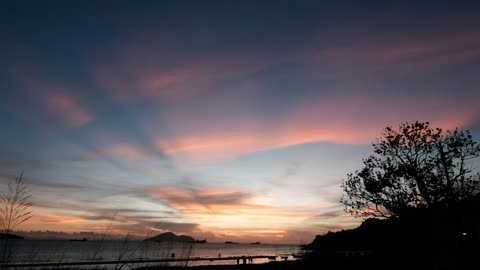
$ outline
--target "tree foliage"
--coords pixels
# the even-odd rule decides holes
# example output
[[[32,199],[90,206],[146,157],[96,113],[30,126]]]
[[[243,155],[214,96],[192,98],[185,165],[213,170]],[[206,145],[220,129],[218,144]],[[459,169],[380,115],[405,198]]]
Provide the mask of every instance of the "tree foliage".
[[[387,126],[383,131],[382,136],[373,143],[374,154],[363,160],[363,168],[347,175],[342,184],[344,194],[341,199],[346,211],[356,216],[371,216],[382,217],[401,216],[413,209],[424,208],[449,207],[478,193],[480,174],[474,170],[474,165],[480,155],[480,147],[472,138],[470,132],[457,129],[444,131],[440,128],[431,128],[429,122],[402,123],[397,130]]]

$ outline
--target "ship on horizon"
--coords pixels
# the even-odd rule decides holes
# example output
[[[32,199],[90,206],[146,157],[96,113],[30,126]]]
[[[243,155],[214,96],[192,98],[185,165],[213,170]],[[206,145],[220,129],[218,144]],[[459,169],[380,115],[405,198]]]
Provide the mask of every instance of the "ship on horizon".
[[[84,242],[88,240],[87,238],[83,238],[81,239],[69,239],[69,241],[82,242]]]

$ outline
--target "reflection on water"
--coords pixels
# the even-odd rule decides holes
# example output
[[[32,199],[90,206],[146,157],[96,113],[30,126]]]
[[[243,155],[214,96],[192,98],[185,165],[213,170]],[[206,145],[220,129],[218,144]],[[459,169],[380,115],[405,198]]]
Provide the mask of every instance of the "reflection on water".
[[[293,259],[292,253],[297,253],[299,248],[298,245],[288,245],[266,244],[255,245],[247,244],[237,244],[233,245],[229,244],[211,243],[201,244],[179,243],[160,243],[149,241],[130,241],[126,242],[113,240],[103,241],[90,241],[80,242],[64,240],[16,240],[13,249],[13,262],[58,262],[81,261],[128,260],[135,259],[166,259],[174,257],[174,259],[200,257],[209,257],[252,256],[277,256],[279,260],[281,256],[288,256],[288,259]],[[208,264],[231,264],[237,262],[227,261],[217,261],[211,262],[207,261],[205,262],[190,262],[189,265]],[[255,259],[253,263],[262,263],[267,261],[267,259]]]

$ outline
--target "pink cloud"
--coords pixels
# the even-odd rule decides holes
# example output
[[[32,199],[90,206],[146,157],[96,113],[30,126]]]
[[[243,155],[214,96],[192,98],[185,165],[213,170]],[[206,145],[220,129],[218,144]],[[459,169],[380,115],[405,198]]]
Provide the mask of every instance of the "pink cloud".
[[[352,136],[351,129],[345,128],[335,128],[301,127],[295,128],[292,125],[288,128],[278,128],[268,131],[253,131],[249,132],[246,128],[242,133],[238,132],[234,133],[217,133],[210,135],[205,135],[194,137],[178,137],[168,140],[160,138],[156,141],[157,148],[166,154],[173,157],[187,158],[192,161],[205,161],[207,162],[220,161],[245,154],[306,143],[319,142],[354,143],[360,143],[365,141],[372,133],[362,131],[363,135],[358,133],[356,137]]]
[[[433,124],[446,129],[451,129],[457,126],[466,127],[471,123],[479,112],[472,101],[465,96],[452,97],[448,98],[440,95],[432,95],[428,93],[409,96],[391,97],[387,96],[367,97],[351,94],[347,96],[339,96],[326,99],[311,100],[299,105],[288,118],[287,124],[293,127],[293,130],[312,130],[314,138],[316,133],[313,131],[329,130],[333,131],[327,141],[342,143],[369,143],[380,134],[381,129],[388,125],[396,125],[405,121],[429,121]]]
[[[162,138],[158,138],[155,143],[156,147],[161,151],[170,156],[183,156],[194,159],[201,158],[205,160],[217,160],[227,158],[233,155],[237,155],[260,149],[260,140],[248,134],[219,134],[214,134],[203,136],[181,137],[170,140],[165,140]]]
[[[310,205],[282,206],[278,206],[265,203],[258,203],[262,201],[261,196],[248,193],[243,191],[232,189],[185,189],[170,187],[164,187],[160,188],[149,188],[144,190],[145,194],[185,213],[197,214],[237,215],[241,213],[266,217],[281,215],[285,217],[303,217],[311,213],[323,208],[322,206]]]
[[[117,49],[113,52],[114,62],[106,63],[98,62],[92,66],[92,74],[97,83],[105,89],[116,99],[125,100],[144,98],[164,99],[168,100],[189,97],[209,92],[233,80],[244,80],[247,76],[281,61],[280,57],[272,58],[268,56],[260,57],[252,55],[248,52],[203,51],[196,53],[187,53],[177,50],[176,46],[172,46],[165,41],[166,37],[160,38],[158,33],[136,33],[117,45]]]
[[[197,61],[186,66],[174,66],[170,67],[152,66],[144,66],[134,63],[123,63],[119,65],[111,66],[99,65],[95,68],[94,75],[99,84],[109,91],[116,99],[126,100],[140,98],[158,98],[171,99],[187,97],[208,91],[217,86],[229,80],[234,79],[255,71],[258,67],[252,66],[237,59],[229,59],[222,55],[218,55],[211,58],[197,60]],[[159,66],[163,61],[159,60]]]
[[[117,164],[133,170],[141,172],[148,175],[162,175],[164,171],[162,166],[157,161],[164,158],[163,153],[151,148],[138,144],[127,142],[120,137],[104,133],[99,133],[96,137],[97,145],[95,149],[92,149],[86,152],[85,158],[89,160],[95,161],[107,159],[108,160],[114,160]]]
[[[200,77],[201,79],[203,75],[195,70],[180,68],[167,70],[145,67],[139,67],[132,70],[128,63],[123,66],[97,66],[95,70],[95,76],[98,83],[110,93],[115,99],[126,100],[141,98],[178,98],[190,95],[201,91],[205,84],[205,80],[196,80]]]
[[[79,97],[75,95],[75,91],[62,83],[49,80],[37,73],[29,70],[28,68],[19,69],[14,74],[17,82],[26,96],[30,97],[26,106],[31,106],[38,109],[34,115],[26,111],[28,110],[17,111],[32,120],[47,128],[55,130],[69,128],[77,128],[85,125],[94,120],[93,115],[83,106]]]
[[[232,190],[187,190],[176,188],[153,188],[145,190],[146,194],[152,197],[160,200],[174,208],[179,209],[185,212],[196,212],[200,211],[211,212],[217,212],[219,213],[225,210],[235,211],[235,209],[249,209],[257,207],[256,205],[251,205],[247,203],[248,199],[252,196],[243,192]]]
[[[155,156],[155,153],[133,145],[124,143],[116,143],[118,144],[113,144],[105,146],[102,152],[109,156],[126,159],[132,161],[136,161],[149,159]]]
[[[48,96],[45,96],[45,102],[47,105],[47,110],[51,112],[51,114],[63,119],[63,121],[67,127],[79,127],[84,125],[92,121],[93,117],[87,110],[80,106],[78,101],[72,96],[70,96],[64,93],[53,93]]]
[[[377,79],[381,77],[396,77],[449,67],[453,64],[460,64],[479,58],[480,41],[476,29],[472,28],[456,32],[448,32],[424,33],[419,32],[412,33],[399,30],[396,34],[375,34],[365,31],[361,34],[347,31],[346,35],[350,37],[349,42],[345,41],[346,37],[334,36],[333,38],[343,40],[344,45],[320,50],[307,48],[301,57],[305,63],[310,63],[315,75],[324,78],[337,79],[341,80],[357,78],[373,77]],[[318,43],[323,42],[319,39]]]
[[[53,209],[49,209],[44,207],[34,207],[33,212],[35,213],[32,217],[28,222],[22,224],[18,229],[21,230],[53,230],[69,232],[88,231],[92,231],[95,226],[99,227],[101,223],[97,222],[93,222],[82,218],[72,214],[67,214],[68,210],[64,211],[57,211]]]
[[[212,118],[197,118],[192,112],[190,122],[197,128],[188,128],[190,121],[179,121],[180,128],[174,129],[176,135],[172,137],[158,136],[155,140],[155,147],[169,156],[195,161],[208,162],[223,160],[250,153],[312,142],[326,142],[346,144],[369,144],[379,137],[382,129],[390,125],[394,126],[406,121],[430,121],[432,125],[448,129],[457,127],[466,128],[472,124],[480,111],[475,104],[474,100],[466,96],[446,97],[440,94],[430,93],[424,93],[413,96],[395,97],[384,96],[370,97],[350,94],[349,96],[332,96],[327,99],[312,99],[293,105],[288,112],[282,115],[278,115],[274,125],[268,122],[269,118],[255,117],[248,118],[243,121],[238,121],[234,118],[229,121],[223,121],[221,129],[210,129],[208,123],[213,122],[218,123]],[[190,133],[189,130],[195,130],[197,133]],[[175,122],[171,127],[176,128]]]

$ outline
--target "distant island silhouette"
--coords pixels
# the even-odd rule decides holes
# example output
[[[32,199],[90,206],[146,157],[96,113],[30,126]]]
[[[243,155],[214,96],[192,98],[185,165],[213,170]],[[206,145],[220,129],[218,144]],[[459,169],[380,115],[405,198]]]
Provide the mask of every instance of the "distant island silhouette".
[[[0,239],[24,239],[24,237],[19,235],[11,234],[4,233],[0,233]]]
[[[193,243],[198,243],[193,237],[185,235],[178,235],[178,236],[171,232],[166,232],[161,234],[146,239],[144,239],[148,241],[163,242],[176,242]],[[201,240],[200,244],[203,241],[207,242],[205,241],[207,240]]]

